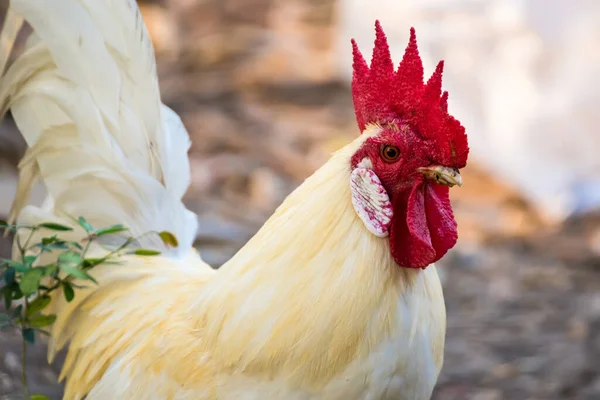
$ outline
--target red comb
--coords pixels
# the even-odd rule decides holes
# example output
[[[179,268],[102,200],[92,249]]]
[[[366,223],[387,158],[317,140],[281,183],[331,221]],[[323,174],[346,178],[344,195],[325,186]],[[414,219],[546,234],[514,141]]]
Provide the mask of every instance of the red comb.
[[[359,50],[356,42],[352,39],[353,55],[353,70],[352,93],[358,125],[362,133],[368,123],[384,124],[393,121],[397,121],[409,124],[431,150],[432,156],[439,164],[460,168],[465,167],[469,150],[464,127],[447,112],[448,93],[442,91],[443,60],[438,64],[435,71],[425,85],[423,81],[423,65],[418,51],[415,30],[411,27],[409,43],[396,73],[390,54],[388,42],[378,20],[375,25],[376,34],[375,45],[370,67],[367,64]]]

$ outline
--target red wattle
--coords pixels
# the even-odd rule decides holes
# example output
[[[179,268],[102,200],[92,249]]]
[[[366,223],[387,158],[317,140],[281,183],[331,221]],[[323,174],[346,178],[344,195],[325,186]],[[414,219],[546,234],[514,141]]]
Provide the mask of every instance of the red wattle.
[[[426,198],[425,202],[427,219],[433,246],[436,252],[436,257],[434,262],[440,259],[456,244],[458,237],[457,224],[454,217],[449,195],[449,187],[433,183],[426,184]]]
[[[449,188],[420,178],[405,196],[398,196],[394,200],[394,216],[390,228],[390,243],[392,256],[398,265],[411,268],[424,268],[440,259],[457,242],[457,225],[454,219],[449,197]]]

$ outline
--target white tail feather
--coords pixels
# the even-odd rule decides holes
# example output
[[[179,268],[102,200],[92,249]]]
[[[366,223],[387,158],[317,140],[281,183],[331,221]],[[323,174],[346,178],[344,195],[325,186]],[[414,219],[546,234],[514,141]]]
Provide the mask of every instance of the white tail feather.
[[[12,9],[9,7],[6,14],[5,22],[3,26],[0,41],[1,50],[5,57],[0,57],[0,74],[3,73],[10,54],[14,45],[16,38],[23,24],[23,19],[13,13]]]
[[[197,227],[196,216],[185,208],[181,200],[190,182],[189,162],[187,154],[190,144],[189,136],[177,114],[161,103],[152,46],[135,0],[12,0],[6,23],[11,28],[2,33],[0,66],[5,63],[10,52],[9,42],[16,37],[15,28],[22,18],[32,26],[36,36],[28,41],[25,52],[10,67],[0,82],[0,111],[3,115],[10,107],[17,125],[30,147],[21,164],[20,184],[12,215],[31,224],[46,219],[69,221],[64,215],[83,216],[99,227],[123,222],[136,235],[153,230],[170,230],[180,241],[179,251],[187,252],[192,245]],[[25,207],[30,188],[40,176],[48,188],[50,197],[45,208]],[[141,246],[166,250],[160,239],[150,236],[141,240]]]

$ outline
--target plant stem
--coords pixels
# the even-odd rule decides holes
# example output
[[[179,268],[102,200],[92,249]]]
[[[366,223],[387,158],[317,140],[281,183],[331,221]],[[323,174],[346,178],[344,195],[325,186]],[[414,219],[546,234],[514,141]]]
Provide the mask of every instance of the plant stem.
[[[27,374],[27,343],[23,334],[22,335],[22,371],[21,378],[23,389],[23,395],[25,400],[29,400],[29,394]],[[21,244],[20,239],[18,232],[15,234],[22,262],[24,262],[26,254],[27,247],[37,228],[34,227],[29,234],[24,245]],[[29,305],[27,296],[24,296],[24,306],[22,312],[22,333],[23,333],[27,326],[27,310]]]
[[[21,378],[23,389],[23,395],[25,400],[29,400],[29,396],[28,383],[26,366],[27,360],[27,343],[24,336],[22,336],[22,359],[21,357],[22,365]],[[26,314],[28,305],[28,301],[25,296],[25,306],[23,312],[24,317]]]
[[[29,245],[31,239],[37,230],[39,228],[35,227],[33,227],[29,235],[26,240],[26,241],[21,250],[21,254],[23,258],[24,258]]]
[[[25,400],[29,400],[28,382],[26,370],[27,350],[27,343],[23,337],[22,339],[22,371],[21,378],[23,389],[23,395]]]

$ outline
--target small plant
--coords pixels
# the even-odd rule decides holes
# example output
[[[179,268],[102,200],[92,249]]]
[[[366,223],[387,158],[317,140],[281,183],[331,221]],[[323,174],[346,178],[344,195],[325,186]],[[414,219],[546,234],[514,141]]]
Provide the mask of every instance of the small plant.
[[[74,230],[70,226],[50,222],[32,226],[12,225],[0,222],[0,229],[14,234],[17,254],[13,254],[13,259],[0,259],[0,297],[4,300],[5,312],[0,314],[0,329],[14,328],[19,329],[22,335],[22,379],[24,398],[28,400],[43,400],[49,397],[39,394],[29,395],[26,369],[27,345],[34,343],[36,334],[51,335],[46,329],[56,320],[56,315],[43,312],[51,302],[51,294],[56,291],[61,291],[66,301],[70,302],[75,298],[77,289],[85,288],[81,283],[97,284],[92,274],[94,267],[108,263],[117,264],[120,257],[126,254],[133,254],[143,256],[153,256],[161,253],[156,250],[130,248],[141,237],[151,234],[157,234],[165,244],[174,247],[178,245],[175,236],[167,231],[147,233],[138,237],[126,236],[122,245],[110,250],[101,258],[88,257],[88,252],[93,242],[106,235],[128,234],[128,229],[121,224],[99,229],[93,227],[81,216],[75,221],[86,231],[86,236],[81,243],[74,241],[61,239],[60,234]],[[49,263],[41,263],[41,256],[46,253],[53,253]],[[35,233],[42,233],[40,242],[32,242]]]

